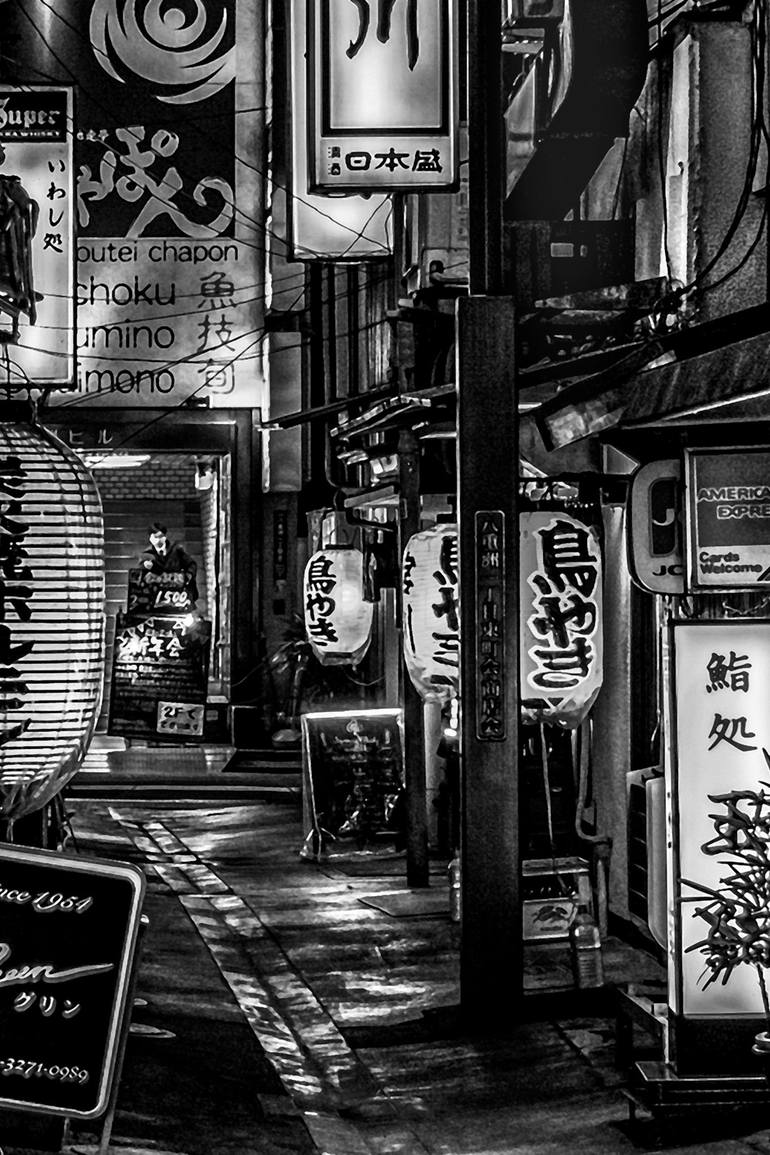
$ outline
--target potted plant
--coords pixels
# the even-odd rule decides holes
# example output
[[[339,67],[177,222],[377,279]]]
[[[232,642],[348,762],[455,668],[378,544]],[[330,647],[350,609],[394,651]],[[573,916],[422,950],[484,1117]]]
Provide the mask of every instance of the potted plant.
[[[737,966],[750,966],[755,969],[763,1004],[766,1026],[755,1038],[754,1053],[770,1058],[770,1003],[766,973],[770,965],[770,783],[760,783],[760,790],[734,790],[723,794],[709,795],[709,800],[724,809],[721,813],[710,815],[714,822],[715,836],[701,847],[703,854],[722,857],[727,871],[718,891],[688,880],[687,885],[707,896],[709,900],[696,908],[696,914],[708,925],[705,937],[686,949],[701,952],[705,960],[704,989],[718,980],[726,984]],[[770,767],[767,751],[763,752]]]

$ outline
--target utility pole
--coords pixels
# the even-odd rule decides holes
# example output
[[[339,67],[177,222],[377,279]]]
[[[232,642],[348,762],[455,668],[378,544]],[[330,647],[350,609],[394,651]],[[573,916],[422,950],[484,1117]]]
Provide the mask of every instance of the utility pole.
[[[503,264],[504,128],[502,113],[501,48],[502,11],[499,0],[468,0],[468,89],[470,236],[470,296],[457,302],[458,458],[461,634],[462,924],[461,961],[461,1010],[472,1026],[483,1030],[503,1026],[516,1018],[523,994],[518,782],[519,743],[518,640],[518,437],[514,358],[514,310],[511,296],[504,293]]]

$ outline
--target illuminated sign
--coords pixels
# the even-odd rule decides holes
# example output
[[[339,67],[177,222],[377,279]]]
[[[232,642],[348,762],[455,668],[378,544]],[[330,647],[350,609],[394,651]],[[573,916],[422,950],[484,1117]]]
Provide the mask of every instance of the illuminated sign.
[[[363,555],[358,549],[334,546],[325,548],[313,554],[306,565],[304,577],[304,613],[307,636],[315,655],[322,664],[357,664],[364,656],[370,643],[373,619],[373,604],[363,599]]]
[[[456,525],[441,524],[412,536],[405,547],[402,567],[403,646],[405,664],[411,680],[423,699],[445,703],[458,695],[459,683],[458,538]]]
[[[686,473],[687,548],[689,588],[694,590],[751,589],[770,584],[770,448],[745,447],[741,448],[694,449],[685,451]]]
[[[308,6],[309,18],[308,54],[309,133],[311,160],[310,183],[311,191],[407,191],[444,189],[455,184],[457,167],[459,0],[334,0],[314,0]]]
[[[577,727],[589,711],[602,685],[602,559],[597,530],[561,511],[544,512],[522,512],[520,519],[520,567],[522,604],[520,618],[520,666],[522,713],[524,720],[552,722],[567,727]]]
[[[12,290],[12,265],[25,259],[13,235],[16,231],[23,248],[30,247],[31,269],[27,269],[32,309],[18,315],[18,333],[9,346],[9,378],[12,385],[22,385],[28,380],[36,384],[70,386],[75,380],[74,249],[75,208],[72,144],[72,90],[66,87],[26,87],[22,89],[0,87],[0,179],[10,180],[10,196],[4,187],[0,252],[0,323],[6,320],[2,302]]]
[[[628,556],[631,575],[637,584],[649,592],[680,596],[684,591],[684,568],[682,534],[682,522],[681,465],[677,460],[661,460],[644,465],[634,474],[629,495],[629,515]]]
[[[291,0],[291,99],[292,109],[290,210],[288,214],[290,257],[296,260],[322,259],[340,261],[385,258],[392,252],[392,205],[388,195],[328,197],[309,192],[308,164],[307,67],[306,0]],[[279,190],[273,189],[274,201],[279,195]]]
[[[768,910],[770,906],[770,854],[766,832],[770,826],[770,715],[767,704],[770,681],[770,622],[753,620],[673,623],[672,733],[670,778],[671,805],[670,918],[673,932],[669,947],[675,965],[669,969],[669,1000],[678,1015],[711,1019],[711,1044],[718,1049],[723,1043],[719,1030],[714,1031],[714,1018],[763,1014],[763,1000],[757,969],[770,963]]]

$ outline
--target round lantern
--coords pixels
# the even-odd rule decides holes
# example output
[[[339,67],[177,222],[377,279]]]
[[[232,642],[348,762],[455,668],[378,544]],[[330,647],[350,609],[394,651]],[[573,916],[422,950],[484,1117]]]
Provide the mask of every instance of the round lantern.
[[[370,643],[373,617],[373,604],[363,600],[364,559],[361,552],[353,548],[332,546],[318,551],[309,558],[304,575],[304,612],[307,637],[314,652],[323,665],[357,664],[364,656]]]
[[[103,523],[98,489],[80,459],[42,427],[21,420],[0,422],[0,815],[10,822],[45,805],[77,771],[90,741],[100,705],[103,669],[104,596]]]
[[[459,683],[458,536],[455,524],[440,524],[432,528],[413,535],[406,544],[402,566],[403,643],[405,664],[411,680],[423,699],[445,703],[457,696]]]

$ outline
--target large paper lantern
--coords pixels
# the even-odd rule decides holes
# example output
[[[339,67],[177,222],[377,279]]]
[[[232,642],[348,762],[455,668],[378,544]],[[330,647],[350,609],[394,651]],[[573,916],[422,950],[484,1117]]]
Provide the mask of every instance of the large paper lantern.
[[[103,526],[100,499],[94,482],[80,459],[40,426],[22,421],[1,421],[0,426],[0,816],[11,821],[45,805],[77,771],[90,741],[100,705],[103,669],[104,602]]]
[[[522,512],[520,519],[520,573],[521,595],[520,630],[520,668],[522,716],[526,722],[547,722],[570,728],[577,727],[591,708],[602,684],[602,558],[598,530],[563,511]]]
[[[314,553],[308,561],[304,576],[304,612],[307,637],[314,652],[323,665],[357,664],[364,656],[370,643],[373,617],[373,604],[363,600],[364,559],[361,551],[349,547],[331,546]]]
[[[424,700],[446,703],[458,694],[459,684],[458,532],[455,524],[440,524],[432,528],[413,535],[406,544],[402,566],[403,647],[405,664],[412,682]]]

